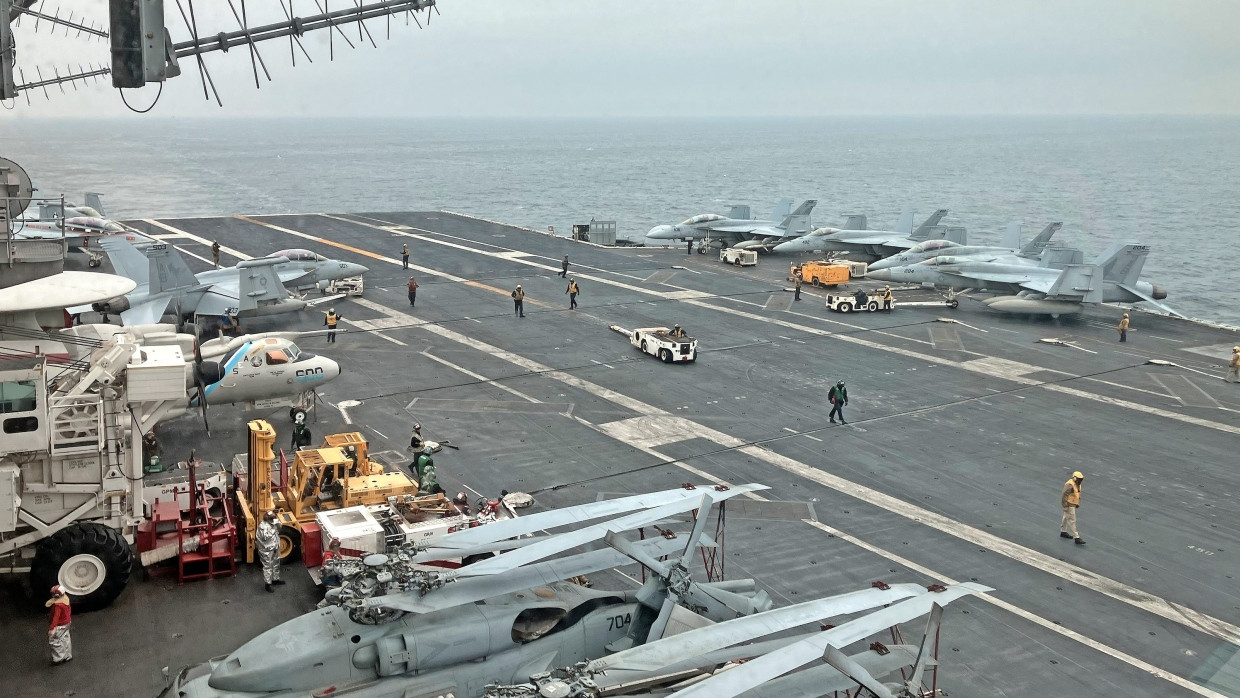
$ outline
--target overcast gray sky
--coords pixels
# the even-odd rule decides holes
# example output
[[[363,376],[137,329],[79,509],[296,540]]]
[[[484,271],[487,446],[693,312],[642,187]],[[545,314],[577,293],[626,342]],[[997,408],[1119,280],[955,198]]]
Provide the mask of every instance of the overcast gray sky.
[[[423,31],[396,20],[388,42],[383,21],[369,24],[379,46],[348,49],[337,36],[335,63],[329,63],[326,31],[302,39],[316,62],[291,68],[285,39],[259,45],[274,80],[256,91],[246,50],[209,54],[205,59],[224,102],[223,110],[205,101],[195,65],[185,60],[181,77],[169,81],[153,114],[161,116],[667,116],[738,116],[866,114],[1120,114],[1125,113],[1240,114],[1240,3],[1235,0],[928,0],[921,2],[898,0],[440,0],[441,14]],[[108,61],[107,43],[36,34],[26,19],[18,29],[19,63],[30,80],[35,68]],[[0,117],[111,116],[128,114],[110,83],[44,100],[41,93]],[[223,0],[197,0],[201,35],[237,28]],[[58,6],[106,24],[105,0],[63,0]],[[254,24],[281,17],[278,0],[248,0]],[[165,0],[175,42],[189,37],[173,0]],[[128,95],[136,107],[150,103],[154,86]],[[313,0],[296,0],[298,15],[314,11]],[[333,0],[333,10],[351,0]]]

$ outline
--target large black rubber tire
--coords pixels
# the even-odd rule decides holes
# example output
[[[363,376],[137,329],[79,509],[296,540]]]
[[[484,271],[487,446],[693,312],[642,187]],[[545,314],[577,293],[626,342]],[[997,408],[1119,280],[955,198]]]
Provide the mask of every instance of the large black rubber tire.
[[[672,363],[672,355],[671,351],[665,348],[659,350],[659,359],[665,363]]]
[[[299,560],[301,555],[302,537],[301,531],[291,526],[281,526],[279,534],[280,538],[280,561],[281,565],[290,563]]]
[[[118,530],[99,524],[86,522],[74,524],[39,542],[29,575],[35,601],[41,606],[53,585],[61,584],[67,588],[74,612],[87,612],[107,607],[121,594],[128,582],[132,569],[134,557],[130,547]],[[62,573],[69,575],[75,567],[87,573],[102,571],[102,580],[91,584],[93,590],[79,595],[74,593],[75,585],[71,577],[61,578]],[[64,565],[75,557],[79,561],[73,566]]]

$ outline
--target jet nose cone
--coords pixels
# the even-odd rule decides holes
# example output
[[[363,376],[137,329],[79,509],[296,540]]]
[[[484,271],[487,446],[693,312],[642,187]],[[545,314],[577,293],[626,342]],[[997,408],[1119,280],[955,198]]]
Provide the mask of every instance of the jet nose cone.
[[[872,266],[868,267],[866,277],[870,279],[885,281],[894,281],[895,279],[890,268],[886,269],[876,269]]]
[[[657,239],[667,239],[671,238],[672,226],[666,225],[661,225],[653,227],[647,234],[647,237]]]
[[[800,251],[801,247],[799,240],[792,240],[775,245],[772,251],[777,252],[784,252],[784,253]]]
[[[317,357],[322,364],[323,372],[323,378],[324,382],[332,380],[340,375],[340,365],[335,361],[325,357]]]
[[[901,265],[901,261],[893,258],[889,258],[887,259],[879,260],[868,265],[868,271],[871,272],[893,268]]]
[[[345,268],[346,274],[351,277],[356,276],[361,276],[368,273],[369,269],[363,265],[351,263],[346,263]]]

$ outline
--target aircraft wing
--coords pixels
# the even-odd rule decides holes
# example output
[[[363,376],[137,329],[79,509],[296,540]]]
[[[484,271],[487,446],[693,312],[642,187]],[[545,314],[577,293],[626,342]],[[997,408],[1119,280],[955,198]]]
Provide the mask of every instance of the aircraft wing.
[[[195,314],[202,316],[220,316],[229,308],[239,308],[238,291],[238,283],[232,280],[214,284],[201,298],[196,307]]]
[[[1056,276],[1035,273],[1020,270],[979,272],[939,269],[944,273],[967,279],[986,282],[1018,285],[1029,290],[1043,293],[1047,293],[1056,280]]]
[[[760,228],[765,228],[765,226],[756,226],[752,224],[737,223],[737,224],[710,226],[704,229],[704,232],[737,233],[750,233],[754,232]]]
[[[931,612],[935,605],[942,606],[964,596],[993,590],[980,584],[966,583],[949,586],[945,591],[926,593],[871,613],[793,644],[782,650],[759,657],[742,666],[716,675],[674,694],[678,698],[728,698],[739,695],[813,662],[821,661],[828,649],[843,647],[893,626],[910,621]],[[759,618],[771,612],[750,617]],[[727,626],[730,622],[710,627]]]
[[[457,581],[430,592],[424,596],[415,591],[385,596],[372,597],[365,600],[364,605],[370,608],[389,608],[414,613],[427,613],[476,602],[488,598],[542,586],[576,576],[592,574],[603,570],[633,564],[633,560],[616,550],[608,548],[598,550],[527,566],[501,576],[476,577]],[[682,552],[683,541],[659,537],[633,543],[654,558]]]
[[[838,240],[841,243],[860,245],[873,245],[903,249],[909,249],[920,242],[897,236],[889,235],[872,235],[861,237],[850,237]]]
[[[680,664],[684,660],[827,618],[864,611],[911,598],[929,594],[923,586],[912,584],[895,584],[886,589],[870,588],[766,611],[663,638],[592,661],[590,669],[607,671],[602,678],[606,684],[621,683],[629,679],[623,672],[649,672]]]
[[[89,304],[121,296],[134,290],[137,285],[134,280],[115,275],[89,272],[68,271],[0,289],[0,313],[11,313],[53,308],[65,308],[86,304],[85,310],[90,311]]]
[[[171,300],[171,296],[161,296],[131,307],[120,314],[125,326],[157,323],[163,316]]]

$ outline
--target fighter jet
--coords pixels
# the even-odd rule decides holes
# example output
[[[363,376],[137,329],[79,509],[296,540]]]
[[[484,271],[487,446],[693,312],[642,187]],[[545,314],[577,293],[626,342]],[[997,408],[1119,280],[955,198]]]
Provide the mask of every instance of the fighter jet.
[[[194,275],[174,248],[161,242],[139,248],[122,240],[105,238],[101,243],[118,273],[139,282],[137,289],[130,294],[86,307],[70,308],[70,314],[92,309],[102,313],[118,312],[126,325],[155,323],[168,311],[174,312],[178,318],[220,316],[231,308],[239,318],[271,315],[298,311],[310,304],[306,301],[290,297],[279,274],[282,265],[293,280],[302,278],[309,272],[281,257],[242,261],[237,266],[205,271]],[[328,278],[344,278],[363,274],[368,270],[361,265],[328,260],[317,263]]]
[[[1020,225],[1016,224],[1009,228],[1001,247],[972,246],[964,245],[944,239],[928,240],[920,243],[906,251],[869,264],[868,271],[874,271],[898,267],[916,263],[944,255],[950,255],[956,257],[972,257],[979,260],[1037,266],[1041,254],[1054,234],[1062,227],[1062,223],[1055,222],[1048,225],[1026,245],[1018,248]]]
[[[38,218],[21,218],[14,222],[12,237],[19,240],[63,240],[70,251],[82,252],[89,255],[89,267],[99,267],[104,256],[99,252],[97,240],[107,237],[117,237],[133,243],[152,243],[154,239],[117,221],[108,219],[102,212],[102,205],[98,194],[87,193],[87,206],[51,204],[40,202]]]
[[[1167,297],[1166,289],[1137,279],[1151,247],[1129,242],[1119,242],[1110,246],[1091,264],[1083,264],[1080,251],[1049,247],[1044,251],[1041,266],[987,261],[973,256],[941,256],[914,264],[870,272],[867,277],[878,280],[929,284],[955,289],[968,288],[1006,292],[982,302],[989,307],[1004,312],[1052,315],[1075,314],[1084,311],[1084,305],[1106,302],[1147,302],[1171,314],[1178,313],[1156,302]]]
[[[916,229],[912,228],[912,212],[905,212],[895,231],[856,230],[829,228],[820,228],[800,237],[776,245],[774,252],[847,252],[851,258],[860,261],[874,261],[908,249],[923,241],[931,239],[947,239],[962,245],[967,244],[967,233],[964,228],[938,226],[939,221],[947,214],[947,209],[939,209]]]
[[[701,214],[690,218],[677,225],[660,225],[653,228],[646,234],[649,240],[717,240],[726,245],[741,249],[769,250],[781,241],[803,235],[811,229],[810,214],[817,201],[808,199],[795,210],[784,216],[779,222],[731,218],[716,214]],[[737,207],[733,207],[733,214],[738,213]],[[744,212],[748,214],[748,207],[744,207]]]
[[[263,258],[267,259],[284,258],[288,261],[277,263],[275,267],[277,274],[287,289],[296,292],[314,288],[321,289],[325,288],[329,282],[362,275],[369,271],[363,266],[329,258],[306,249],[295,248],[278,251]]]

